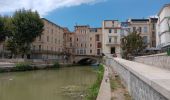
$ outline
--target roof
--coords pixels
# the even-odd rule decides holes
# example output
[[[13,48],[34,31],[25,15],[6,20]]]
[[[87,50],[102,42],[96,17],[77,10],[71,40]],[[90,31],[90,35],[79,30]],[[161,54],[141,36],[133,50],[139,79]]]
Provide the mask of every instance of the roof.
[[[75,25],[77,26],[73,26],[76,27],[89,27],[89,25]]]
[[[41,18],[41,19],[46,21],[54,25],[63,29],[64,29],[64,28],[56,24],[51,21],[49,21],[49,20],[45,18]]]
[[[131,21],[149,21],[149,19],[131,19]]]
[[[166,7],[170,6],[170,2],[169,4],[165,4],[161,9],[158,14],[158,16],[159,16],[163,9]]]

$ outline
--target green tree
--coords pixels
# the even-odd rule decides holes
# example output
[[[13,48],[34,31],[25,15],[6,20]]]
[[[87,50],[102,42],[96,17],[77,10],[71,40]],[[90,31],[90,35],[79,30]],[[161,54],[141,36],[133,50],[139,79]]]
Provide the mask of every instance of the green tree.
[[[30,10],[21,9],[23,10],[19,10],[14,13],[12,20],[12,27],[13,31],[11,35],[11,39],[10,41],[14,41],[13,46],[15,43],[15,47],[16,46],[18,50],[14,50],[17,51],[21,54],[24,55],[28,53],[29,53],[30,49],[31,42],[32,43],[35,39],[36,37],[41,35],[43,30],[44,25],[42,20],[41,19],[37,11],[34,12]],[[9,41],[10,44],[11,46],[11,44]]]
[[[134,32],[130,33],[128,33],[130,34],[121,39],[121,45],[123,53],[123,57],[127,59],[128,59],[128,55],[136,56],[135,55],[142,52],[145,47],[146,49],[146,45],[143,41],[143,39],[140,35],[140,33]]]
[[[5,24],[4,17],[0,16],[0,43],[4,41],[6,36],[5,31]]]

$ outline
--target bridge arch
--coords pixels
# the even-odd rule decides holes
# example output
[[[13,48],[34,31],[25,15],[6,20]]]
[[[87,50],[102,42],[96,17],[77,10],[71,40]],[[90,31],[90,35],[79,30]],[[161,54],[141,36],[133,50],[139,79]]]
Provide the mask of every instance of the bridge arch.
[[[87,65],[96,64],[100,63],[101,59],[101,56],[89,56],[85,55],[87,56],[78,55],[74,57],[74,62],[78,64],[82,64]]]

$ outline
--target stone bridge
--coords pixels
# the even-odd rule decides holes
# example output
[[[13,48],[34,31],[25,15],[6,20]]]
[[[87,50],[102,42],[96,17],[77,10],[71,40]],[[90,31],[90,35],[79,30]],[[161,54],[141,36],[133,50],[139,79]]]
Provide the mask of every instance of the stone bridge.
[[[75,55],[73,59],[75,60],[72,60],[76,63],[81,64],[99,64],[97,63],[101,62],[102,57],[100,56],[84,55]]]

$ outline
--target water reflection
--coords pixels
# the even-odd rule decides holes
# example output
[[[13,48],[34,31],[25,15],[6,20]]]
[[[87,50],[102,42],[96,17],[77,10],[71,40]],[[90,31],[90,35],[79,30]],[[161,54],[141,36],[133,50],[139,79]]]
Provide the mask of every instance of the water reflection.
[[[22,72],[10,73],[6,73],[0,74],[0,100],[75,100],[79,100],[83,99],[85,93],[87,88],[92,84],[93,84],[96,79],[96,74],[93,68],[89,67],[85,66],[87,67],[78,67],[62,68],[58,70],[42,70],[38,71]]]

